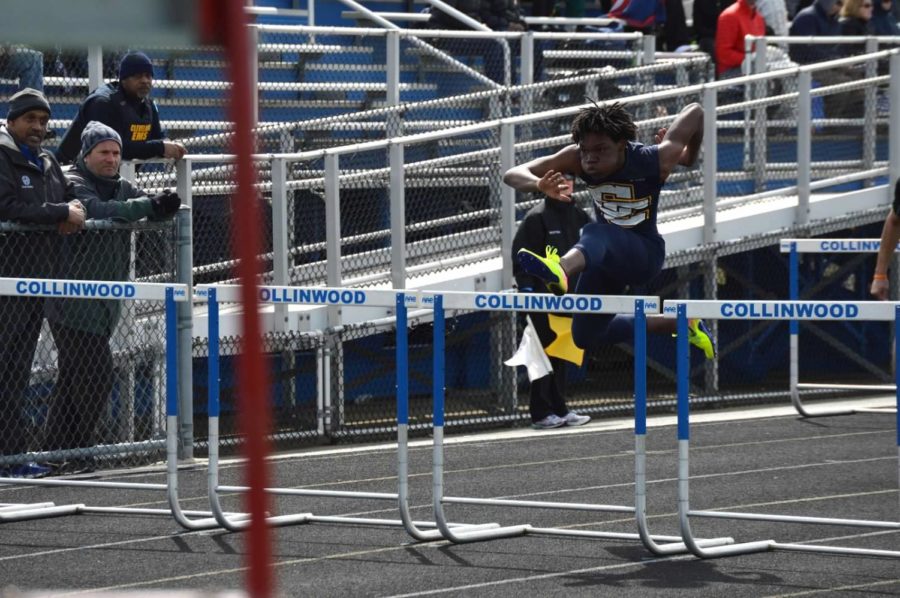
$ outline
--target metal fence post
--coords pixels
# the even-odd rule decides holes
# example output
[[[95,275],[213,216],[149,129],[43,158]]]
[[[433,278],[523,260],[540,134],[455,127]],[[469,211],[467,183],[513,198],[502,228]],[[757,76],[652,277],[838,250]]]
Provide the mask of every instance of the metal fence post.
[[[515,205],[516,191],[507,185],[500,183],[500,224],[502,265],[501,282],[502,288],[507,289],[511,288],[513,284],[511,249],[516,223]],[[500,129],[501,144],[500,163],[501,176],[510,168],[514,167],[515,155],[515,125],[503,122]]]
[[[888,136],[889,144],[889,178],[892,186],[900,175],[900,108],[900,72],[900,51],[894,50],[890,57],[890,72],[889,99],[891,109],[889,113],[889,132]]]
[[[387,85],[386,96],[386,106],[396,106],[400,104],[401,63],[400,56],[400,35],[398,30],[389,30],[385,36],[386,52],[386,81]],[[397,111],[393,111],[386,115],[386,137],[403,136],[403,120]]]
[[[391,239],[391,277],[393,289],[404,289],[406,285],[406,267],[407,249],[405,233],[405,184],[404,161],[404,145],[400,143],[391,143],[389,150],[390,169],[389,182],[389,200]]]
[[[179,458],[185,460],[193,460],[193,401],[192,356],[193,334],[192,320],[193,314],[193,302],[189,300],[177,303],[178,363],[177,373],[179,401]],[[176,190],[183,204],[176,217],[176,282],[187,285],[188,298],[193,295],[193,253],[191,177],[192,161],[185,159],[176,162]]]
[[[809,216],[811,166],[811,99],[812,75],[809,70],[804,69],[799,72],[798,83],[797,149],[798,175],[797,181],[798,197],[797,212],[795,218],[795,225],[804,225],[808,223]]]
[[[342,283],[339,174],[339,154],[328,152],[325,156],[325,162],[326,253],[327,257],[326,270],[326,285],[332,287],[340,287]],[[343,426],[344,390],[343,378],[344,358],[342,336],[341,332],[331,333],[327,341],[329,348],[325,362],[330,370],[322,373],[328,378],[327,392],[323,398],[324,406],[322,417],[326,423],[326,435]],[[327,323],[329,328],[339,327],[341,320],[341,312],[339,306],[327,306]],[[336,400],[332,395],[336,392]]]
[[[101,46],[90,46],[88,49],[87,61],[88,73],[88,91],[89,93],[102,85],[104,81],[103,76],[103,58]]]
[[[249,51],[247,59],[249,64],[249,79],[250,89],[254,90],[251,96],[252,107],[251,110],[251,127],[255,127],[259,121],[259,58],[258,54],[259,40],[259,32],[256,26],[252,25],[248,27],[248,35],[249,39],[247,40]]]
[[[870,84],[864,89],[864,125],[862,131],[863,135],[862,154],[862,170],[874,169],[876,141],[877,88]],[[877,76],[877,60],[870,59],[865,62],[865,79],[871,79]],[[870,37],[866,39],[865,52],[869,54],[876,52],[878,45],[875,38]],[[871,178],[863,182],[865,187],[871,187],[874,182]]]
[[[272,189],[271,193],[272,209],[273,276],[273,284],[281,286],[286,286],[290,284],[289,275],[289,260],[290,250],[289,233],[290,227],[287,214],[288,194],[286,187],[286,160],[282,158],[272,158],[271,171]],[[274,304],[274,331],[279,332],[288,332],[288,306],[284,304]]]
[[[716,122],[717,88],[704,85],[702,95],[702,102],[704,113],[703,162],[702,166],[703,184],[703,213],[704,217],[703,232],[703,240],[705,244],[714,242],[716,234],[717,165],[717,131]]]
[[[755,192],[765,191],[766,177],[767,152],[768,148],[767,141],[767,106],[759,106],[752,111],[754,116],[753,141],[753,152],[754,188]],[[755,47],[754,73],[763,73],[767,72],[767,54],[765,38],[756,40]],[[753,100],[761,100],[767,98],[768,81],[759,81],[753,85]]]

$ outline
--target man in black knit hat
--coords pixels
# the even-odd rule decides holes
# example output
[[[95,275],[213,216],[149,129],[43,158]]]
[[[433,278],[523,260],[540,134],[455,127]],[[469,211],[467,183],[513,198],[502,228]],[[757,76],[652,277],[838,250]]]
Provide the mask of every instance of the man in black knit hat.
[[[37,90],[26,88],[11,97],[5,126],[0,126],[0,220],[35,225],[56,225],[59,233],[73,233],[84,226],[85,212],[53,156],[42,148],[51,111],[45,96]],[[24,397],[30,383],[31,368],[44,316],[44,298],[35,296],[0,296],[0,456],[20,455],[28,449]],[[25,278],[51,278],[59,255],[61,237],[53,230],[24,231],[0,234],[0,277]],[[48,473],[49,469],[39,464],[19,462],[0,465],[0,476],[39,477]]]
[[[125,55],[120,62],[117,81],[103,85],[92,92],[81,105],[75,118],[61,140],[56,156],[61,163],[70,163],[76,158],[81,145],[81,134],[89,121],[98,121],[114,129],[122,139],[122,160],[158,158],[180,159],[187,151],[182,144],[165,139],[161,127],[158,107],[150,97],[153,81],[153,65],[148,56],[141,52],[132,52]]]

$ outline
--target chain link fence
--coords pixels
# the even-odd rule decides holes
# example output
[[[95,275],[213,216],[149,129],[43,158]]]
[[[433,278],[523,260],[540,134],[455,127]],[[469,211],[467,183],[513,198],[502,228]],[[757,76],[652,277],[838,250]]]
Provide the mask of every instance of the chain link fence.
[[[0,437],[4,438],[0,469],[36,460],[53,465],[58,474],[103,467],[142,464],[158,460],[165,455],[165,340],[164,307],[157,302],[138,300],[3,296],[3,365],[0,380],[3,395]],[[63,238],[54,230],[5,223],[0,231],[0,277],[49,279],[20,285],[33,296],[37,285],[53,294],[63,294],[62,285],[74,286],[85,297],[116,297],[115,286],[77,281],[137,281],[170,282],[174,281],[174,226],[170,223],[140,223],[130,226],[93,222],[83,231]]]

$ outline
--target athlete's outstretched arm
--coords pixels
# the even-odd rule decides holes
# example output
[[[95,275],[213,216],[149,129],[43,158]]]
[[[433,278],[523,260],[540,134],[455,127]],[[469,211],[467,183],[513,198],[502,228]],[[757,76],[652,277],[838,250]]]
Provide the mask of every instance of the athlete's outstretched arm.
[[[525,192],[539,192],[555,199],[567,202],[571,200],[569,184],[564,174],[577,174],[579,166],[577,146],[570,145],[552,155],[538,158],[511,168],[503,175],[503,182],[517,190]]]
[[[696,162],[703,139],[703,109],[698,103],[691,103],[682,110],[668,129],[659,145],[660,179],[664,181],[678,163],[689,167]]]

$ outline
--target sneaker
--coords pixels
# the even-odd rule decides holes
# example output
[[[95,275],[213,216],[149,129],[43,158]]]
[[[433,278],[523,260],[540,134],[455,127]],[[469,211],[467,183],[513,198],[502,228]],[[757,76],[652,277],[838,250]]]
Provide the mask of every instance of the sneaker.
[[[707,359],[711,360],[715,358],[717,354],[717,350],[715,342],[710,331],[701,319],[689,321],[688,330],[688,339],[690,343],[703,351]]]
[[[566,420],[554,414],[551,414],[540,420],[532,423],[531,427],[535,429],[551,429],[561,427],[566,425]]]
[[[542,280],[553,294],[558,296],[566,294],[568,287],[567,276],[560,264],[560,258],[556,248],[548,245],[545,249],[546,255],[542,257],[524,248],[517,251],[517,259],[519,263],[526,272]]]
[[[24,464],[14,465],[4,471],[5,477],[28,479],[41,478],[51,474],[51,468],[34,462],[30,462]]]
[[[579,426],[583,425],[587,423],[591,420],[591,417],[587,415],[579,414],[573,411],[569,411],[562,419],[568,426]]]

